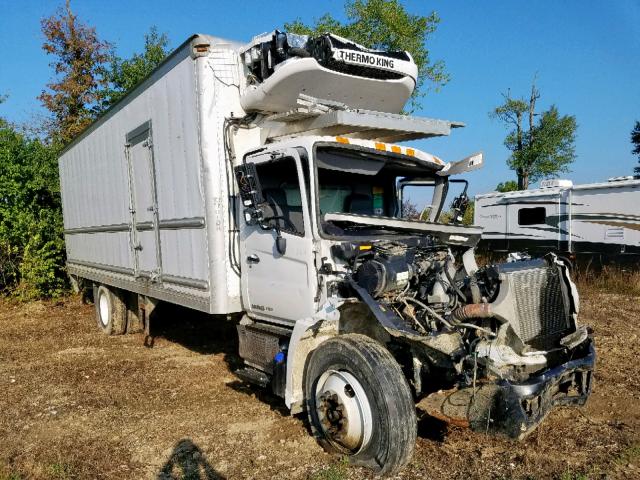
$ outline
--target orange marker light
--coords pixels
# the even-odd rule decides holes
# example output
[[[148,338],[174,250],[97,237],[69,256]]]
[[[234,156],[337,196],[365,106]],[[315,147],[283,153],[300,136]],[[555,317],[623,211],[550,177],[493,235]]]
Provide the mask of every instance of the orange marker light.
[[[375,148],[378,150],[386,151],[386,145],[384,143],[376,142],[375,144]]]
[[[397,153],[400,154],[401,152],[401,147],[394,145],[392,147],[391,145],[391,150],[393,153]]]
[[[350,143],[348,138],[344,137],[336,137],[336,141],[339,143],[345,144],[349,144]]]

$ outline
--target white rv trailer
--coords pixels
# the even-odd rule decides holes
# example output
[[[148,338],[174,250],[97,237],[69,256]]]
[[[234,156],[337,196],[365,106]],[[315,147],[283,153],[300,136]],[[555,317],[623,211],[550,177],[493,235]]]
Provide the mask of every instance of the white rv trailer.
[[[617,177],[601,183],[575,185],[569,180],[544,180],[538,189],[500,193],[491,193],[476,196],[474,224],[483,227],[482,240],[483,248],[493,251],[511,252],[515,251],[539,254],[551,251],[567,256],[596,258],[603,261],[636,262],[640,259],[640,177]]]
[[[156,70],[65,148],[59,160],[68,270],[79,283],[93,287],[97,326],[110,336],[149,326],[151,309],[162,300],[238,321],[239,353],[246,365],[237,374],[280,395],[292,412],[307,411],[312,429],[324,447],[383,473],[394,472],[410,459],[416,436],[416,401],[435,416],[521,438],[532,430],[556,404],[584,404],[590,393],[595,353],[586,327],[577,324],[578,298],[565,265],[558,260],[506,267],[478,268],[473,254],[481,229],[438,223],[450,177],[482,166],[481,154],[454,163],[394,142],[447,135],[460,123],[397,115],[413,91],[417,70],[408,52],[375,52],[334,35],[303,37],[277,32],[257,37],[248,46],[204,35],[190,37]],[[402,220],[397,185],[410,183],[434,185],[429,222]],[[474,404],[477,378],[481,388],[482,406]]]

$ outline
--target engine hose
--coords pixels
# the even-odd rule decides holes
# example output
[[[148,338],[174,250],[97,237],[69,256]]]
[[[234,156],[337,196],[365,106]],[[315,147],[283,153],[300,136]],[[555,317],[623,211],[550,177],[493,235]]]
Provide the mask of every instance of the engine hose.
[[[467,301],[467,299],[465,295],[455,283],[449,272],[449,267],[450,261],[448,257],[447,258],[446,262],[445,260],[444,270],[446,277],[449,282],[451,286],[459,296],[462,301]]]
[[[435,318],[444,324],[449,328],[453,328],[453,325],[437,313],[432,309],[423,303],[411,297],[404,297],[403,300],[408,301],[417,305],[425,310]]]
[[[486,303],[478,303],[476,304],[469,304],[458,308],[452,312],[451,317],[455,321],[454,325],[457,327],[470,328],[483,332],[492,337],[496,337],[496,334],[489,330],[471,323],[467,323],[464,321],[474,318],[491,318],[494,316],[491,310],[491,305]]]
[[[456,309],[452,312],[452,318],[459,322],[467,321],[467,320],[475,318],[492,318],[494,315],[491,308],[491,305],[487,303],[476,303],[474,304],[468,304],[463,306]]]
[[[467,323],[456,323],[455,326],[456,327],[472,329],[483,332],[484,333],[492,337],[496,337],[498,335],[497,334],[489,330],[479,326],[473,324]]]

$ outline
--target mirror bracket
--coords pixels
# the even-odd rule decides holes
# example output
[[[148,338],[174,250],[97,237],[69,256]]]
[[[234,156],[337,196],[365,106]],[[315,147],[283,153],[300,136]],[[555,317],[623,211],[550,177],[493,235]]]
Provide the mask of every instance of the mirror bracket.
[[[287,246],[286,238],[282,237],[281,233],[280,228],[276,227],[274,229],[276,233],[276,237],[275,244],[277,252],[281,255],[284,255],[286,252],[286,244]]]
[[[260,206],[265,200],[262,194],[262,188],[258,177],[255,163],[251,162],[234,167],[234,171],[236,178],[243,207],[244,207],[244,214],[246,223],[251,225],[259,222],[262,218],[262,214]]]

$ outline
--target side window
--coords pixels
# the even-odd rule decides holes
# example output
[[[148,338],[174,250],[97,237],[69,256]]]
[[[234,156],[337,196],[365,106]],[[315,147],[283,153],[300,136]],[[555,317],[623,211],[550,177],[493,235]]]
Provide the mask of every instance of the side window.
[[[299,180],[295,161],[291,157],[255,165],[261,185],[263,196],[273,211],[274,217],[271,221],[282,231],[304,236],[303,205]]]
[[[410,220],[421,220],[425,221],[429,219],[429,215],[433,209],[437,209],[438,205],[433,205],[433,199],[435,186],[426,184],[413,185],[409,184],[402,188],[402,196],[401,217]]]
[[[518,225],[524,226],[529,225],[545,224],[546,218],[546,211],[545,207],[536,207],[532,208],[521,208],[518,212]]]

